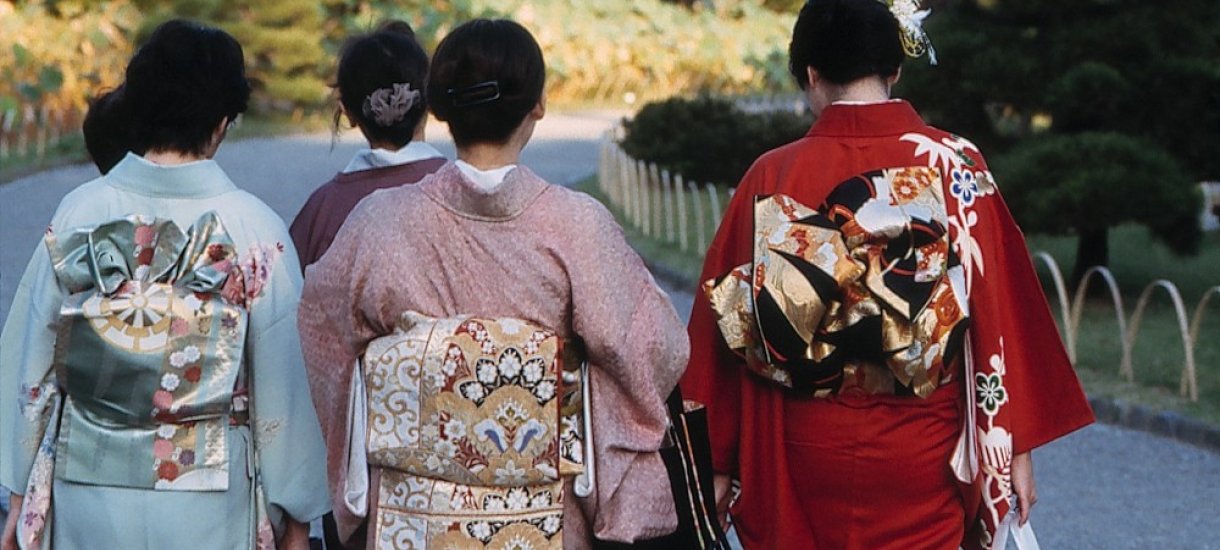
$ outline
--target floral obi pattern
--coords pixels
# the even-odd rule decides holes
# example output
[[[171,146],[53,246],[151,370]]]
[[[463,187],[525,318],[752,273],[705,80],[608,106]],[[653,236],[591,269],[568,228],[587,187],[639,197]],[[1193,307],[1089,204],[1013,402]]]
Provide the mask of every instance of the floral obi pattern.
[[[369,343],[362,364],[368,399],[368,463],[383,470],[379,485],[379,509],[375,527],[378,548],[513,548],[560,548],[563,478],[582,473],[584,461],[580,367],[577,351],[552,331],[512,318],[456,317],[437,319],[406,311],[394,333]]]
[[[728,347],[745,357],[747,369],[798,393],[822,397],[837,393],[913,395],[925,398],[941,385],[950,381],[968,322],[962,268],[950,244],[941,174],[937,168],[914,167],[879,170],[856,176],[837,186],[816,210],[781,194],[755,197],[753,261],[703,284]]]
[[[242,286],[233,243],[215,213],[205,214],[185,232],[171,221],[134,216],[58,236],[50,232],[45,239],[59,283],[70,293],[61,306],[53,371],[65,398],[55,454],[55,476],[62,480],[86,484],[158,490],[219,491],[228,489],[228,433],[247,327],[247,311],[243,303],[233,303],[221,295],[226,287]]]

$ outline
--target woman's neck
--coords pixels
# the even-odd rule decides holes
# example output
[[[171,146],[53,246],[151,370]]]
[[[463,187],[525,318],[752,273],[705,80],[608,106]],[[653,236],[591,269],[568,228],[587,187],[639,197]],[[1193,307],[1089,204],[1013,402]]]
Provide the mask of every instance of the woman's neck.
[[[828,94],[831,102],[847,101],[852,102],[880,102],[890,99],[890,87],[886,81],[879,77],[859,79],[836,88],[832,93]]]
[[[180,165],[203,160],[207,160],[207,157],[168,150],[160,150],[158,151],[148,151],[142,156],[145,160],[154,164],[166,166]]]
[[[490,144],[480,143],[458,148],[457,158],[481,170],[489,170],[509,165],[518,164],[521,149],[510,144]]]

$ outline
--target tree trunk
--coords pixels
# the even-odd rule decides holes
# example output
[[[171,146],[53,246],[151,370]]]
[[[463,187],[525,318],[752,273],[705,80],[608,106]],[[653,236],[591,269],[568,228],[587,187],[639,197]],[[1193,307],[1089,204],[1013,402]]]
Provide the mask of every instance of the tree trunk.
[[[1086,271],[1093,266],[1108,266],[1108,228],[1084,229],[1079,230],[1078,244],[1075,263],[1070,280],[1071,289],[1077,288]],[[1093,296],[1100,291],[1104,291],[1104,285],[1093,285],[1088,295]]]

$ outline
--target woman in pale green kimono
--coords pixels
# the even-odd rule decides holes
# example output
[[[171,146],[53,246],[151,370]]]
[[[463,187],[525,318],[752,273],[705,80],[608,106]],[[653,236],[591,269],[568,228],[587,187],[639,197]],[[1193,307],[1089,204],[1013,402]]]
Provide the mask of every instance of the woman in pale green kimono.
[[[64,198],[19,284],[0,344],[0,483],[13,492],[2,549],[19,548],[308,548],[308,522],[328,511],[323,445],[304,374],[295,319],[301,281],[295,252],[282,220],[257,198],[237,188],[212,159],[230,122],[246,108],[249,94],[240,45],[224,32],[180,20],[162,24],[128,64],[123,111],[131,125],[132,151],[105,176],[85,184]]]

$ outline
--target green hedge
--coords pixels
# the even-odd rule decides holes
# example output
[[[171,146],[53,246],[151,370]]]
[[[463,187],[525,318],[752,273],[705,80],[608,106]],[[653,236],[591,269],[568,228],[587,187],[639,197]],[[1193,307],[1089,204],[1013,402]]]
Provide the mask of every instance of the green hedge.
[[[687,181],[708,182],[725,185],[736,185],[756,158],[766,151],[798,139],[806,133],[813,121],[810,115],[799,115],[789,111],[753,114],[743,112],[729,99],[701,96],[693,99],[673,98],[645,105],[634,118],[625,124],[626,134],[622,143],[623,149],[634,158],[654,163],[684,177]]]

